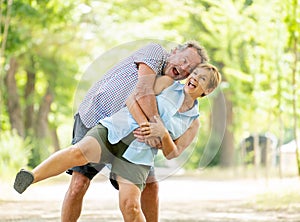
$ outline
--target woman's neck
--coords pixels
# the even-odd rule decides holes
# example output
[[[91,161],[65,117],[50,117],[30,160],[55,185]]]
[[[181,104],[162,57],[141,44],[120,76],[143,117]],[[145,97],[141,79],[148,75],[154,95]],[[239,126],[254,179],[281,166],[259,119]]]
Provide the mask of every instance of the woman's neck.
[[[191,109],[194,105],[195,99],[185,93],[184,98],[184,99],[181,106],[178,111],[181,112],[185,112]]]

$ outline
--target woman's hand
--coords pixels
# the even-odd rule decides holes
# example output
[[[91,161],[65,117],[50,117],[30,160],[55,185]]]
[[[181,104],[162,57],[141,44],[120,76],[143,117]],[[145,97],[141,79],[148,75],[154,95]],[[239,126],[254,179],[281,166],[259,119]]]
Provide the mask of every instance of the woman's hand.
[[[154,119],[157,122],[153,123],[147,122],[141,124],[139,128],[133,131],[134,136],[140,139],[146,139],[152,137],[157,137],[161,138],[164,137],[165,133],[167,133],[168,132],[163,123],[159,117],[155,116]]]
[[[152,137],[159,137],[161,139],[165,136],[166,132],[167,134],[168,132],[159,116],[154,116],[154,120],[157,122],[150,123],[149,130],[149,135],[147,136]]]
[[[135,136],[136,137],[143,140],[152,137],[157,137],[162,138],[167,132],[166,128],[165,128],[163,123],[159,117],[155,116],[154,118],[156,122],[145,122],[140,125],[140,128],[137,129],[133,132]]]
[[[139,142],[143,142],[147,144],[152,147],[155,147],[160,149],[162,148],[161,139],[164,136],[167,131],[164,126],[162,122],[159,118],[155,116],[154,119],[156,121],[155,123],[145,122],[140,125],[140,128],[136,129],[133,133],[136,138],[137,138]]]
[[[146,137],[147,136],[148,136],[150,132],[150,123],[148,122],[143,122],[145,123],[141,123],[139,128],[135,129],[133,132],[134,136],[139,140],[137,141],[144,142]]]

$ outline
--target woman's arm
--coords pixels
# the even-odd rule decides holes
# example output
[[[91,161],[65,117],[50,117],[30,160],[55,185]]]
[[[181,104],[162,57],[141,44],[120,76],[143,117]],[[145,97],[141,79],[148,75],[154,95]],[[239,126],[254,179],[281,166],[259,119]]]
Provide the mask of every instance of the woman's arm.
[[[147,138],[147,136],[157,136],[161,138],[161,144],[162,148],[161,149],[164,155],[167,159],[172,159],[178,157],[192,142],[196,136],[200,125],[198,118],[194,120],[189,128],[185,131],[183,135],[178,138],[177,140],[173,141],[170,135],[160,119],[156,117],[156,119],[157,123],[150,123],[150,127],[144,127],[143,132],[148,135],[144,137]]]
[[[161,139],[162,147],[162,151],[164,155],[167,159],[172,159],[178,157],[192,142],[196,136],[198,131],[199,127],[200,124],[198,119],[195,119],[185,133],[176,140],[174,142],[168,132],[165,132],[164,136]]]

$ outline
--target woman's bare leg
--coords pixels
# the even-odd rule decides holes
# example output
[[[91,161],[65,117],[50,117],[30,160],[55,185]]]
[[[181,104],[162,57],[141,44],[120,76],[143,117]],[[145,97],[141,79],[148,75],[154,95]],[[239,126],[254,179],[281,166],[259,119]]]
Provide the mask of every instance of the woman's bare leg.
[[[35,168],[34,168],[32,172],[34,177],[33,183],[35,183],[45,179],[51,177],[58,175],[64,172],[68,169],[77,166],[84,165],[90,162],[99,162],[101,154],[101,149],[99,144],[97,140],[93,137],[87,136],[77,143],[69,147],[56,152],[49,157],[40,164]]]
[[[140,199],[141,197],[141,192],[139,188],[135,185],[127,180],[124,179],[118,176],[117,181],[118,179],[119,189],[119,203],[120,209],[122,213],[124,221],[127,222],[144,222],[146,221],[141,209]]]

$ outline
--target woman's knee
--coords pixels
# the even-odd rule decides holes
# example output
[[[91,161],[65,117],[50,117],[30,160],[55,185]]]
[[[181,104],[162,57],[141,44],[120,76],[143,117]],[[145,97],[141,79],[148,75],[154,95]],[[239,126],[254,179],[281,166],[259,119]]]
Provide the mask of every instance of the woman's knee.
[[[121,178],[122,177],[117,177],[117,178],[119,185],[119,202],[120,208],[124,216],[125,215],[129,215],[133,217],[133,218],[141,213],[141,202],[140,204],[141,193],[140,189],[137,186],[126,180]]]
[[[88,162],[92,162],[97,163],[100,161],[101,155],[101,148],[99,143],[95,138],[90,136],[86,136],[80,141],[76,144],[75,143],[74,147],[79,148],[82,154]]]
[[[130,197],[127,197],[120,200],[120,208],[123,213],[132,215],[139,214],[141,209],[140,202],[138,199]]]

